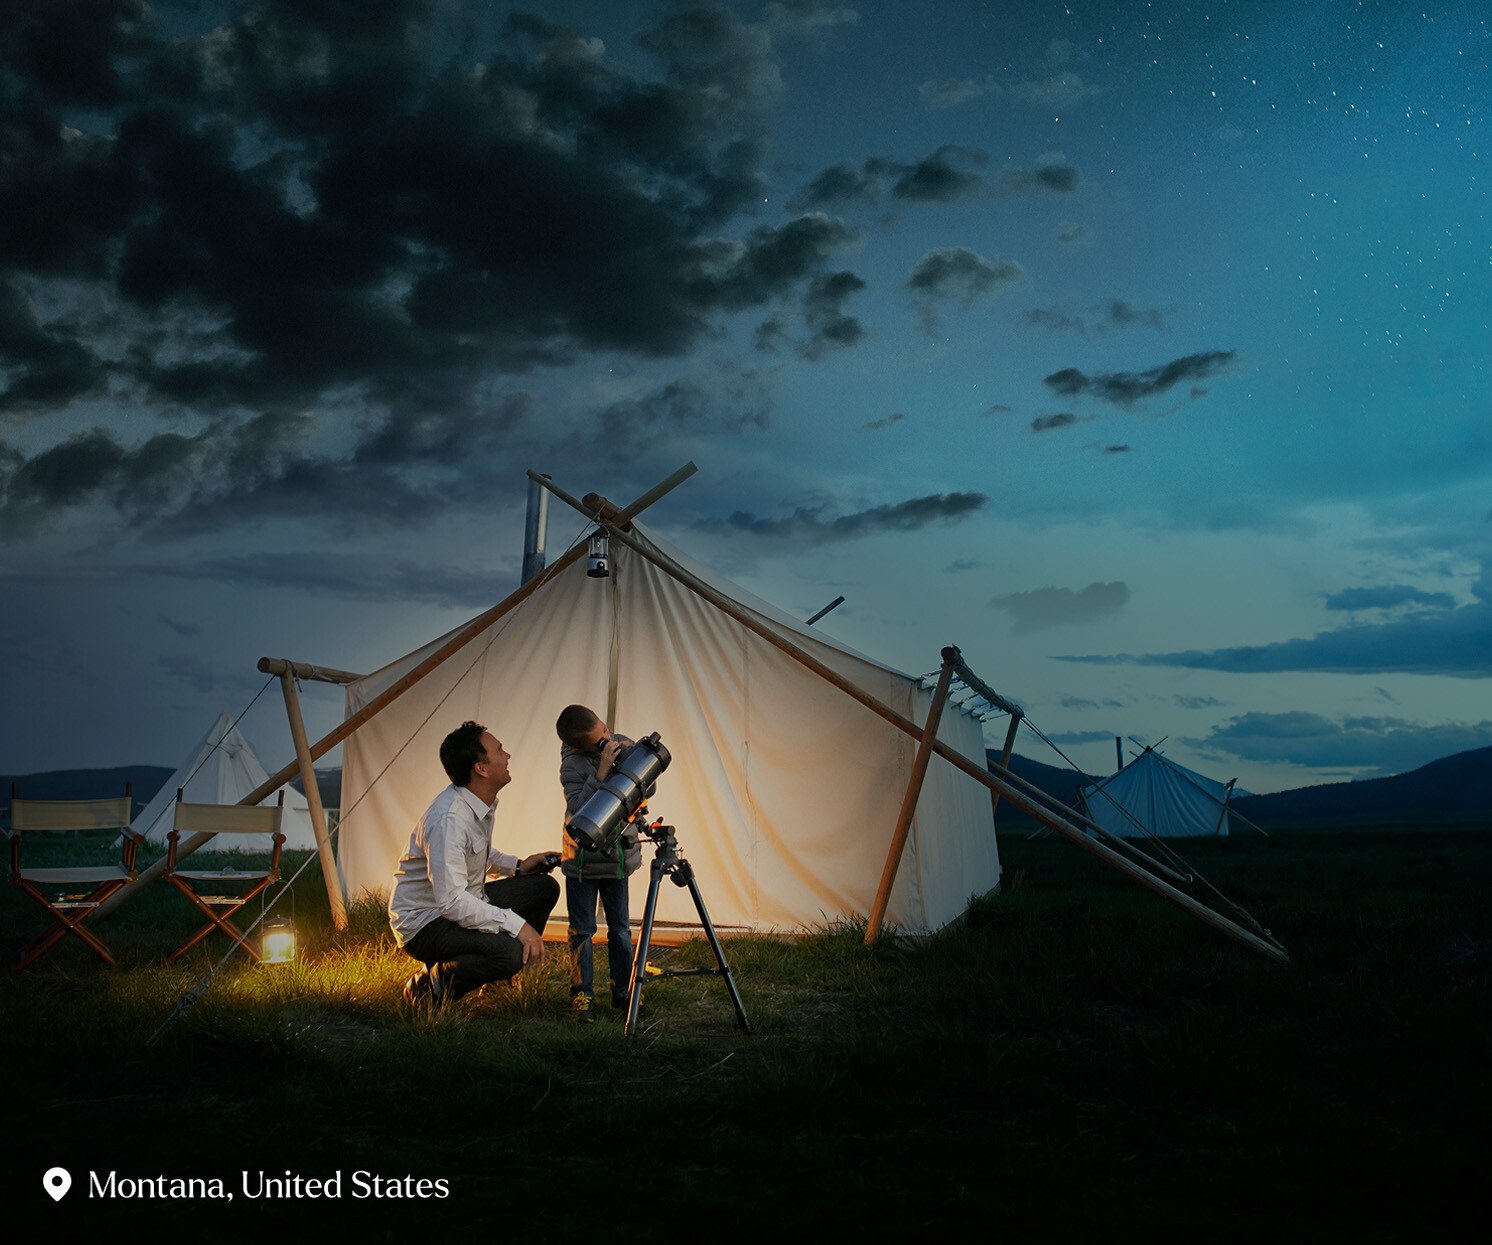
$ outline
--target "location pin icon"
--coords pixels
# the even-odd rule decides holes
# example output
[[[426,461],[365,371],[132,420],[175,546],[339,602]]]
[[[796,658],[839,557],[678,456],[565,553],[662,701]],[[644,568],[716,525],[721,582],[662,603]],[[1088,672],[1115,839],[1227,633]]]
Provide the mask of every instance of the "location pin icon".
[[[71,1186],[72,1178],[69,1172],[61,1167],[53,1167],[46,1172],[43,1178],[43,1184],[46,1191],[55,1201],[60,1201],[67,1193]]]

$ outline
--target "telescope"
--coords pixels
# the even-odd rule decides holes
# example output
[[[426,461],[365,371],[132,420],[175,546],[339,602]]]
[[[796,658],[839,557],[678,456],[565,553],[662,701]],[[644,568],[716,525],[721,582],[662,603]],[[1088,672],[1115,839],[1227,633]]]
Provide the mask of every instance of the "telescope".
[[[579,847],[589,851],[601,851],[609,848],[632,821],[655,789],[657,779],[671,762],[671,756],[656,731],[636,743],[621,756],[603,784],[570,819],[566,829]]]

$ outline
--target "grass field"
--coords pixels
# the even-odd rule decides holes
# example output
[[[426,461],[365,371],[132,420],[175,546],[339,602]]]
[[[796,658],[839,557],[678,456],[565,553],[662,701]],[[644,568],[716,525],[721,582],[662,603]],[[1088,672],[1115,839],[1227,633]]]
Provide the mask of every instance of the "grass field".
[[[756,1034],[741,1035],[719,982],[689,978],[649,987],[642,1034],[630,1043],[612,1012],[587,1029],[568,1022],[562,957],[435,1020],[408,1017],[397,991],[411,964],[393,949],[378,909],[359,910],[347,935],[331,933],[311,874],[297,886],[304,958],[279,969],[232,963],[150,1051],[145,1044],[213,956],[167,968],[160,955],[195,926],[184,899],[158,885],[100,923],[121,964],[110,971],[75,943],[3,981],[6,1204],[61,1232],[94,1216],[160,1239],[295,1240],[355,1221],[358,1241],[410,1240],[410,1232],[730,1239],[805,1231],[880,1240],[922,1229],[966,1228],[1015,1240],[1133,1238],[1447,1240],[1479,1206],[1489,1110],[1488,1037],[1492,1030],[1492,833],[1381,831],[1208,841],[1186,850],[1202,871],[1270,928],[1294,957],[1284,968],[1235,946],[1061,842],[1004,838],[1005,887],[936,938],[864,948],[856,925],[827,926],[796,942],[736,938],[726,944]],[[244,1199],[222,1204],[87,1199],[87,1171],[127,1176],[217,1176],[237,1190],[240,1171],[344,1177],[342,1201]],[[449,1196],[427,1201],[353,1199],[352,1172],[444,1179]],[[0,925],[7,955],[45,918],[13,888],[4,888]],[[39,1190],[42,1170],[66,1165],[78,1183],[57,1208]],[[709,951],[698,941],[659,957],[703,965]]]

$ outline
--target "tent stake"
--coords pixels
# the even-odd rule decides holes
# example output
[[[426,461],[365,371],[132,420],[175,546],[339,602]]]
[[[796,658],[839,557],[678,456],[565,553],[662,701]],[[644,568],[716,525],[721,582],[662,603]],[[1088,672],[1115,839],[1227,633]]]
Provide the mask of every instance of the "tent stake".
[[[879,938],[889,900],[932,753],[932,749],[948,694],[958,653],[957,648],[949,647],[942,651],[943,663],[914,761],[912,772],[899,812],[876,897],[867,924],[864,940],[866,946],[873,945]]]
[[[950,747],[935,741],[932,750],[955,766],[1067,840],[1231,938],[1279,962],[1289,963],[1288,954],[1175,888],[1087,835],[1058,815],[1047,810]],[[610,534],[671,577],[907,734],[920,738],[921,730],[916,724],[861,689],[684,570],[619,527],[607,524]]]

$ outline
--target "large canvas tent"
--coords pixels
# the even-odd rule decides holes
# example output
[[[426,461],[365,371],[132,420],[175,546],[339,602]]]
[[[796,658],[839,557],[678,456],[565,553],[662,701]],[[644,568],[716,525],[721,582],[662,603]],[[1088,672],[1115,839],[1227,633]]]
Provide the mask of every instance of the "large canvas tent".
[[[511,752],[513,781],[500,797],[494,841],[515,854],[558,848],[563,813],[554,718],[569,703],[588,704],[633,738],[657,730],[675,759],[659,782],[650,810],[678,828],[680,848],[694,866],[713,922],[723,929],[788,930],[871,911],[917,742],[657,568],[651,557],[670,560],[838,674],[915,722],[926,718],[931,697],[919,680],[859,655],[692,561],[679,550],[637,524],[631,534],[651,552],[646,558],[613,541],[610,579],[590,579],[582,561],[571,564],[350,736],[345,746],[339,853],[349,895],[385,892],[412,826],[446,781],[436,757],[440,738],[466,718],[484,722]],[[908,932],[937,930],[1000,879],[988,791],[935,756],[922,788],[886,918]],[[347,687],[349,717],[440,648],[448,634]],[[938,740],[983,766],[984,743],[978,719],[952,710],[940,719]],[[698,921],[687,891],[664,886],[658,919],[687,926]],[[646,870],[634,876],[634,911],[640,911]]]
[[[1124,838],[1136,838],[1150,834],[1164,838],[1229,835],[1228,801],[1232,791],[1232,783],[1225,784],[1198,773],[1148,747],[1141,754],[1109,778],[1079,789],[1088,816],[1110,834]]]
[[[226,712],[222,712],[132,825],[152,843],[164,844],[174,824],[173,808],[178,788],[184,788],[184,800],[193,803],[235,805],[267,781],[268,775],[257,754]],[[286,837],[286,849],[313,850],[317,847],[304,794],[286,784],[282,831]],[[267,835],[222,835],[214,844],[214,850],[263,851],[270,846]],[[272,793],[259,802],[266,806],[276,804],[278,794]]]

